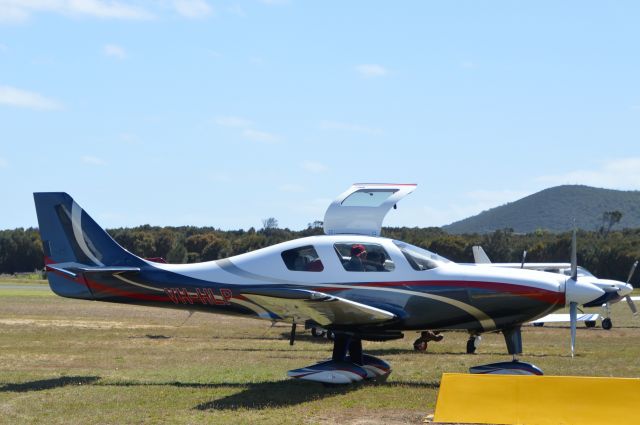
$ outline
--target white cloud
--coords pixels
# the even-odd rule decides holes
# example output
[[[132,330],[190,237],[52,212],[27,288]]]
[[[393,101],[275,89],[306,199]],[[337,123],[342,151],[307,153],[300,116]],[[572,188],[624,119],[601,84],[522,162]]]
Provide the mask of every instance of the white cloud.
[[[101,166],[106,165],[106,162],[100,158],[94,156],[86,155],[81,158],[81,162],[88,165],[94,165]]]
[[[5,45],[1,43],[0,44],[0,52],[4,52],[8,51],[8,47]]]
[[[475,62],[469,61],[465,61],[461,63],[461,67],[467,69],[474,69],[478,68],[478,66]]]
[[[245,129],[242,133],[243,137],[252,141],[264,143],[275,143],[281,140],[276,134],[266,132],[250,129]]]
[[[119,135],[119,139],[124,143],[134,145],[140,143],[140,141],[138,137],[134,134],[130,133],[122,133]]]
[[[310,161],[306,160],[308,161],[303,161],[300,165],[303,169],[309,172],[314,173],[320,173],[324,172],[328,170],[328,167],[321,163],[313,161]]]
[[[253,128],[253,122],[245,118],[237,116],[217,116],[215,119],[215,123],[220,126],[241,129],[241,136],[246,139],[256,142],[265,143],[277,143],[282,141],[282,138],[278,134],[257,130]]]
[[[116,58],[121,60],[125,58],[126,58],[126,54],[125,50],[121,47],[117,45],[113,44],[108,44],[104,46],[103,51],[106,56]]]
[[[640,189],[640,157],[630,157],[603,161],[597,166],[591,169],[576,170],[556,175],[539,176],[536,180],[547,185],[582,184],[591,186],[625,190],[636,190]]]
[[[215,119],[215,124],[226,127],[232,127],[243,128],[250,127],[253,123],[249,120],[241,117],[233,116],[217,116]]]
[[[231,14],[242,18],[246,17],[246,14],[244,10],[241,6],[237,4],[233,4],[227,8],[227,11]]]
[[[279,6],[289,4],[289,0],[258,0],[262,3],[266,5],[273,6]]]
[[[302,186],[298,184],[284,184],[279,187],[279,190],[283,192],[292,193],[301,193],[305,192],[305,188]]]
[[[4,158],[0,157],[0,169],[2,169],[8,167],[8,161]]]
[[[213,9],[206,0],[174,0],[173,3],[176,10],[179,14],[185,17],[190,18],[203,18],[212,14],[213,13]]]
[[[388,70],[381,65],[373,64],[362,64],[356,66],[356,71],[362,76],[366,78],[379,77],[384,76],[388,74]]]
[[[85,16],[108,19],[144,20],[153,18],[153,14],[141,8],[115,1],[99,0],[0,0],[0,22],[21,22],[27,20],[33,13],[53,13],[70,16]]]
[[[322,121],[320,125],[322,129],[341,130],[353,132],[362,133],[373,135],[378,135],[383,133],[382,129],[363,126],[356,124],[340,122],[332,121]]]
[[[29,13],[18,5],[13,5],[7,2],[1,1],[0,4],[0,23],[13,23],[22,22],[28,19]]]
[[[37,93],[23,90],[8,86],[0,86],[0,105],[4,104],[5,105],[42,110],[54,110],[61,109],[62,105],[57,101],[46,97]]]

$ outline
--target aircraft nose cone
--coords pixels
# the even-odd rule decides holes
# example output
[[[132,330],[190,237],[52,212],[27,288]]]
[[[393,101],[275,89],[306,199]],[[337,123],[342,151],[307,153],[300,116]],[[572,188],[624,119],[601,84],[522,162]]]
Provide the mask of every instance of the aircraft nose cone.
[[[617,291],[620,296],[623,297],[628,295],[632,292],[634,288],[629,284],[623,284],[625,285],[621,285],[619,290]]]
[[[573,302],[580,304],[585,304],[598,298],[604,294],[604,291],[591,283],[576,281],[570,278],[566,280],[565,289],[565,294],[566,304]]]

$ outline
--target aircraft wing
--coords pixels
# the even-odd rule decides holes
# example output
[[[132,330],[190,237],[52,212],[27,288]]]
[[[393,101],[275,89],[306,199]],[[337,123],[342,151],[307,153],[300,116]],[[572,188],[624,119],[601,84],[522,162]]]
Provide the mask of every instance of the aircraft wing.
[[[550,314],[548,315],[528,323],[532,324],[541,323],[555,323],[570,322],[570,314]],[[579,314],[577,317],[577,321],[595,321],[599,319],[600,315],[596,313],[591,314]]]
[[[340,326],[349,325],[372,325],[392,320],[396,318],[395,314],[381,309],[320,292],[310,290],[283,288],[269,288],[265,289],[253,289],[241,292],[244,297],[260,305],[267,310],[279,316],[282,320],[298,323],[303,323],[309,320],[313,321],[322,326],[336,325]]]

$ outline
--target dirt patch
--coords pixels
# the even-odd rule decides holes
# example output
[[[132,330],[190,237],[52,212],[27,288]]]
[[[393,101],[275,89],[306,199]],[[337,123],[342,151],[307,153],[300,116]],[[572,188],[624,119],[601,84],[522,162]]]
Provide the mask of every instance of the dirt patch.
[[[351,425],[376,425],[380,424],[391,425],[399,425],[423,423],[426,416],[426,412],[415,412],[404,410],[383,410],[359,409],[348,409],[315,416],[309,419],[309,423],[314,423],[326,425],[340,424]]]
[[[159,325],[132,324],[114,321],[97,321],[75,320],[60,320],[28,319],[0,319],[0,325],[13,326],[57,327],[68,327],[86,329],[140,329],[175,328],[175,326]]]

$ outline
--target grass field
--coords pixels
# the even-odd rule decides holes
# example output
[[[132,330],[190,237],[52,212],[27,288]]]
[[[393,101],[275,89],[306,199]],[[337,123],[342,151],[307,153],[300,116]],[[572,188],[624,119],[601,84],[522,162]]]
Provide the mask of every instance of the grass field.
[[[477,355],[465,355],[466,333],[447,333],[443,342],[430,344],[428,352],[418,353],[411,350],[415,332],[407,332],[404,339],[382,343],[364,342],[365,351],[391,362],[394,370],[386,384],[367,384],[333,388],[287,379],[286,370],[308,365],[330,356],[331,345],[301,331],[293,348],[288,343],[289,327],[261,321],[201,313],[189,317],[185,311],[156,309],[59,298],[36,280],[0,279],[0,423],[100,423],[147,423],[388,424],[420,423],[434,409],[440,377],[443,372],[466,372],[470,366],[509,359],[501,334],[486,335]],[[537,364],[547,374],[640,377],[640,319],[633,319],[624,302],[613,307],[614,328],[610,331],[578,327],[577,358],[569,357],[569,327],[525,327],[524,334],[525,360]]]

